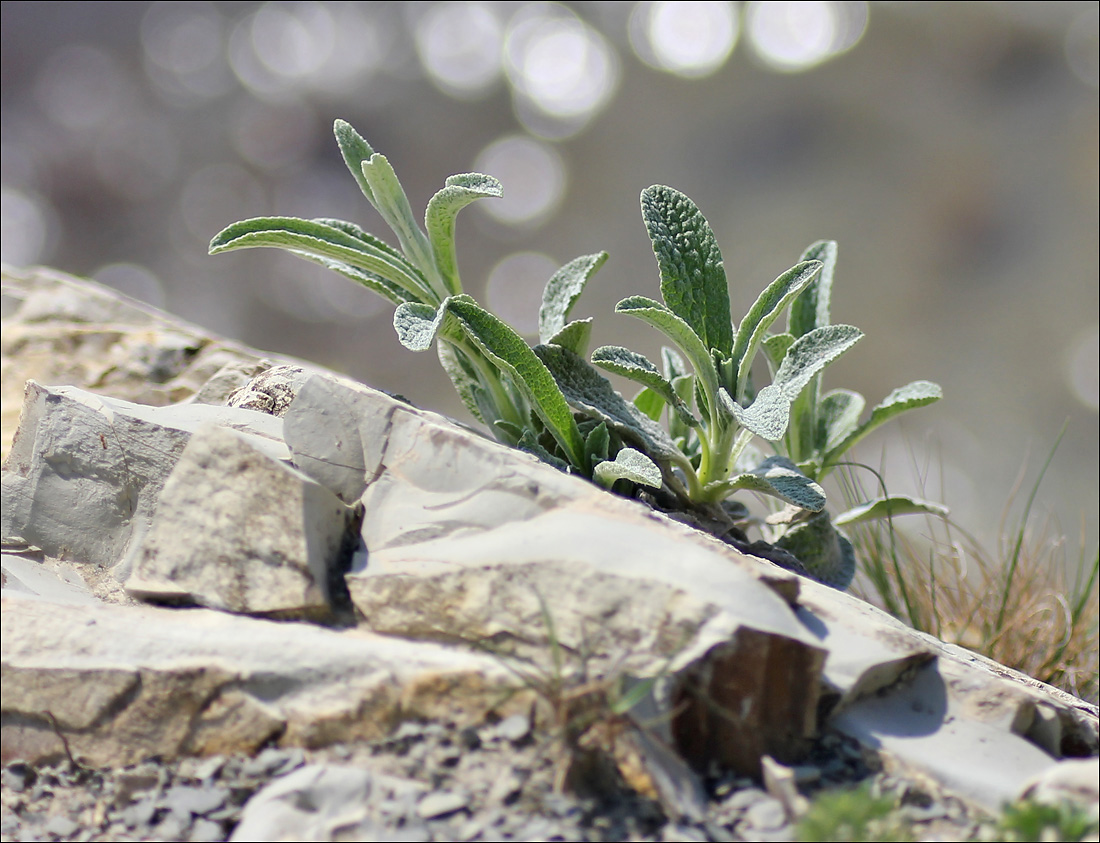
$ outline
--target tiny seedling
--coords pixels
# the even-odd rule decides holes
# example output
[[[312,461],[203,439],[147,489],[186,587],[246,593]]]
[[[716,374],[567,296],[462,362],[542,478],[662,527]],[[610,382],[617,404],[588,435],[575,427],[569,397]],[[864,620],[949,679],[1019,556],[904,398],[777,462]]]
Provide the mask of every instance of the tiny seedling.
[[[285,217],[256,218],[234,223],[214,237],[210,245],[211,254],[256,247],[276,247],[326,267],[377,293],[395,305],[394,326],[401,344],[415,352],[433,347],[468,410],[491,429],[498,440],[534,453],[557,466],[591,477],[609,489],[619,480],[659,487],[662,475],[656,465],[599,420],[579,427],[568,402],[541,358],[513,329],[463,292],[454,244],[457,212],[472,202],[502,195],[502,185],[493,177],[477,173],[450,176],[428,204],[422,229],[388,159],[375,151],[347,122],[337,120],[333,129],[344,160],[364,195],[394,232],[401,249],[396,249],[354,224],[340,220]],[[604,253],[577,258],[554,275],[547,285],[540,322],[545,342],[559,342],[553,349],[577,348],[586,341],[587,322],[564,323],[583,285],[607,258]],[[602,388],[613,394],[605,380]]]

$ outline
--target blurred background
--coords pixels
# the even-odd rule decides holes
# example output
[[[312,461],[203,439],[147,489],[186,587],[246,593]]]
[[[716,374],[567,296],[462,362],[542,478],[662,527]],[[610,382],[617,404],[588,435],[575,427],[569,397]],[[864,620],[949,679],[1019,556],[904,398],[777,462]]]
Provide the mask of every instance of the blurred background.
[[[452,172],[484,171],[502,179],[506,198],[482,201],[459,217],[459,258],[467,290],[521,330],[534,332],[541,288],[556,267],[578,255],[606,249],[611,255],[573,314],[597,317],[593,345],[623,344],[659,359],[659,335],[611,309],[626,294],[658,295],[656,264],[639,214],[638,193],[652,183],[666,183],[690,195],[710,220],[722,248],[736,316],[815,239],[840,241],[832,320],[858,325],[868,336],[826,371],[826,386],[858,389],[872,405],[902,383],[924,378],[942,384],[945,400],[905,416],[859,448],[864,461],[885,464],[890,488],[944,500],[970,531],[992,538],[1021,468],[1032,482],[1064,422],[1069,428],[1038,497],[1075,547],[1098,541],[1098,3],[715,2],[461,3],[192,2],[2,3],[2,259],[13,265],[46,264],[98,280],[213,330],[262,348],[307,358],[436,410],[467,419],[433,355],[404,351],[393,336],[391,306],[351,282],[285,254],[261,249],[209,258],[209,238],[235,219],[273,214],[348,218],[394,242],[347,172],[331,135],[334,118],[345,118],[391,161],[418,211]]]

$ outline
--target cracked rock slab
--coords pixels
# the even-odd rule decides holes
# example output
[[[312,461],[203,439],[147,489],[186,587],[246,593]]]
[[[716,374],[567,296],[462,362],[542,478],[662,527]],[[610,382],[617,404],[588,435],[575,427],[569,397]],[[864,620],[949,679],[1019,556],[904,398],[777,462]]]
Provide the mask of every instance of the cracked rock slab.
[[[229,429],[212,426],[199,429],[191,438],[163,488],[151,526],[134,552],[133,569],[125,584],[128,594],[146,600],[189,603],[240,613],[271,616],[322,616],[330,612],[330,580],[340,568],[351,525],[357,521],[354,509],[343,504],[333,493],[293,468],[263,453],[247,438]]]
[[[93,766],[123,766],[158,756],[164,759],[254,751],[266,743],[310,747],[386,736],[404,720],[438,719],[463,725],[480,722],[489,711],[530,706],[530,696],[515,693],[515,679],[496,658],[437,644],[405,641],[356,630],[339,631],[302,623],[273,622],[200,609],[184,611],[151,607],[71,604],[59,611],[56,603],[4,590],[2,597],[2,763],[19,758],[34,764],[64,757],[63,735],[74,756]]]
[[[102,396],[73,387],[49,387],[31,381],[26,384],[20,427],[3,468],[3,538],[18,539],[42,549],[48,556],[111,567],[124,558],[133,534],[148,531],[160,491],[194,431],[203,425],[218,424],[245,432],[258,447],[277,459],[289,459],[278,418],[248,410],[195,404],[155,408]]]

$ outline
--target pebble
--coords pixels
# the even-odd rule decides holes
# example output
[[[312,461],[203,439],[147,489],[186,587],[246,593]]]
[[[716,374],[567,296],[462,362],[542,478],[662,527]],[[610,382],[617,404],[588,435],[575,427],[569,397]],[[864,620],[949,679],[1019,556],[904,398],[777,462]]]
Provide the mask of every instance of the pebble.
[[[467,795],[454,792],[437,792],[426,795],[417,805],[417,814],[424,819],[437,819],[454,813],[463,809],[468,805],[469,799]]]
[[[24,762],[14,762],[3,769],[0,779],[3,786],[9,788],[17,793],[21,793],[34,784],[37,778],[35,770]]]
[[[531,727],[530,720],[525,714],[514,714],[501,721],[497,726],[495,731],[497,736],[512,743],[519,743],[529,735]]]
[[[65,816],[53,816],[43,827],[43,832],[61,839],[67,839],[72,837],[79,828],[77,823]]]
[[[755,829],[761,831],[772,831],[782,828],[787,822],[786,812],[781,802],[776,799],[767,797],[752,804],[745,813],[744,820]]]

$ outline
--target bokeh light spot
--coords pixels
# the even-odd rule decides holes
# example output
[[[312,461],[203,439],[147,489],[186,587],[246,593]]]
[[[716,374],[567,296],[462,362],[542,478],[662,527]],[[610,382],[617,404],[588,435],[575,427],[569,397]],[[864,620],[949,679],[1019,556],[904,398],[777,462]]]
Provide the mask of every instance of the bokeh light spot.
[[[1100,411],[1100,328],[1094,327],[1076,338],[1070,347],[1066,372],[1067,381],[1073,396],[1086,407],[1095,412]]]
[[[492,7],[484,3],[449,3],[433,4],[416,24],[416,42],[421,61],[433,81],[445,92],[461,98],[476,98],[490,90],[501,74],[501,52],[503,37],[503,26]]]
[[[42,262],[48,254],[49,236],[52,228],[51,221],[54,216],[44,201],[20,190],[4,185],[0,190],[0,261],[16,266],[27,266]]]
[[[629,27],[631,42],[640,58],[651,66],[688,78],[702,77],[713,73],[726,62],[737,40],[739,29],[737,4],[729,2],[685,2],[644,2],[637,5],[632,13]]]
[[[765,64],[776,70],[790,72],[807,70],[834,56],[851,48],[859,40],[866,28],[868,15],[867,4],[862,2],[780,2],[776,0],[751,2],[746,9],[746,32],[756,53]]]
[[[545,137],[565,137],[579,131],[607,104],[617,86],[619,73],[617,56],[602,35],[581,20],[570,9],[558,4],[530,4],[522,8],[510,22],[505,38],[505,71],[517,97],[517,116],[529,131]]]
[[[152,4],[142,19],[141,40],[147,76],[167,94],[203,99],[215,97],[227,92],[233,79],[226,66],[225,46],[225,21],[211,2],[158,2]]]
[[[499,179],[504,187],[503,198],[480,202],[479,207],[496,219],[507,224],[537,224],[547,219],[557,210],[564,194],[566,179],[565,167],[560,155],[547,144],[526,136],[514,135],[498,139],[483,150],[476,159],[475,170],[489,174]]]
[[[486,299],[491,309],[520,333],[529,336],[538,335],[538,314],[545,285],[559,267],[551,258],[544,254],[531,252],[521,252],[505,257],[491,271],[487,282]]]
[[[1065,38],[1065,51],[1066,59],[1073,73],[1087,85],[1095,89],[1100,87],[1100,11],[1095,4],[1090,4],[1091,8],[1079,14],[1067,28]]]
[[[258,9],[251,21],[251,45],[260,62],[274,74],[292,79],[307,76],[317,71],[327,60],[335,45],[335,29],[333,20],[326,5],[321,3],[301,3],[290,7],[273,3],[268,3]]]
[[[102,49],[90,46],[74,45],[59,48],[50,55],[36,86],[37,99],[45,112],[59,125],[73,132],[95,128],[109,123],[127,110],[134,93],[131,81],[114,57]]]

